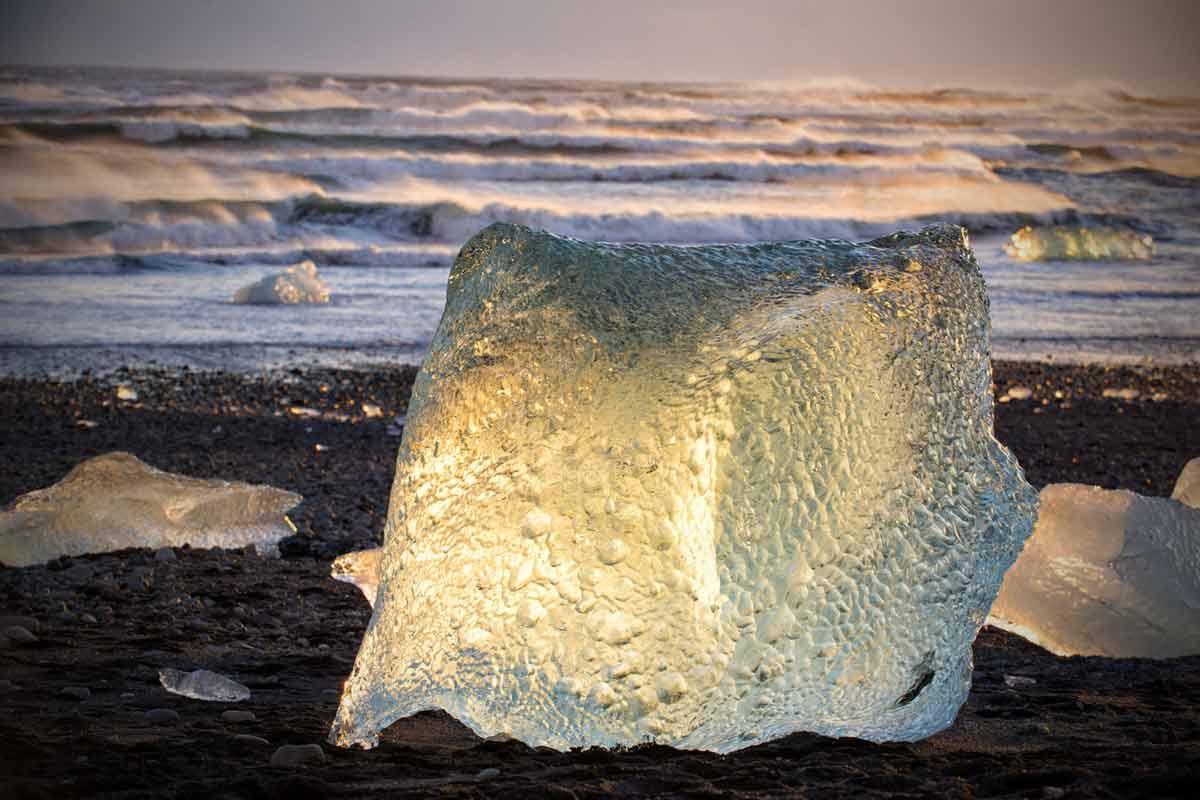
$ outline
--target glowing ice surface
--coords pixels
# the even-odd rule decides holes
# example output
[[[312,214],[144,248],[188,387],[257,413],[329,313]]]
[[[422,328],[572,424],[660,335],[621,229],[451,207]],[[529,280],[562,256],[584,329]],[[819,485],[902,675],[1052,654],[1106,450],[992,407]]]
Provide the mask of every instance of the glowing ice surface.
[[[160,671],[160,682],[169,692],[194,699],[219,702],[237,702],[249,699],[252,694],[247,687],[219,673],[201,669],[188,673],[168,668]]]
[[[1176,500],[1190,507],[1200,509],[1200,458],[1194,458],[1185,465],[1175,484],[1171,497]]]
[[[1128,491],[1116,491],[1076,484],[1054,484],[1043,488],[1037,525],[1023,552],[1007,574],[987,621],[1022,636],[1057,654],[1163,658],[1200,652],[1200,510],[1171,499],[1144,497]]]
[[[276,542],[295,531],[285,514],[303,499],[300,495],[267,486],[186,477],[157,470],[128,453],[114,452],[87,460],[76,466],[58,484],[20,496],[8,511],[0,512],[0,561],[12,567],[39,564],[58,557],[111,551],[129,547],[191,546],[236,548],[252,544],[263,554],[276,555]]]
[[[378,574],[383,548],[373,548],[369,550],[349,552],[337,557],[331,564],[331,576],[336,580],[353,584],[362,592],[370,605],[374,606],[379,581]]]
[[[1148,260],[1155,256],[1155,244],[1149,235],[1106,227],[1043,227],[1035,228],[1027,226],[1015,232],[1003,249],[1010,257],[1024,261],[1081,260]]]
[[[309,260],[285,268],[280,274],[268,276],[255,283],[237,290],[234,296],[234,302],[240,304],[281,304],[328,303],[330,296],[329,289],[318,276],[316,266]]]
[[[331,732],[334,743],[372,746],[387,724],[425,708],[442,707],[484,737],[500,733],[553,748],[659,742],[728,752],[800,729],[884,740],[922,738],[950,724],[969,690],[972,640],[1034,520],[1036,499],[1013,456],[993,439],[988,306],[980,271],[960,228],[937,226],[864,244],[829,241],[690,247],[590,244],[510,225],[492,225],[466,244],[452,269],[443,319],[414,387],[391,496],[375,609]]]

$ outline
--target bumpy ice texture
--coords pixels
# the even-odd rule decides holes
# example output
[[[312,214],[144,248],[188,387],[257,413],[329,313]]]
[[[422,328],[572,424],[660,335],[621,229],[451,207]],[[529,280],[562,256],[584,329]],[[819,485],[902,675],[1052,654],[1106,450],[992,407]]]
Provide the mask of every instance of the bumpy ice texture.
[[[1053,484],[1042,489],[1039,515],[1033,535],[1005,579],[989,615],[989,623],[1018,634],[1059,655],[1162,658],[1200,653],[1200,510],[1172,499],[1154,498],[1078,484]]]
[[[168,668],[160,671],[160,682],[169,692],[194,699],[217,702],[239,702],[251,698],[251,692],[246,686],[218,673],[202,669],[187,673],[177,670]]]
[[[1174,486],[1171,498],[1190,507],[1200,509],[1200,458],[1195,458],[1186,463]]]
[[[303,499],[300,495],[272,487],[186,477],[157,470],[128,453],[114,452],[87,460],[76,466],[58,484],[20,496],[8,511],[0,512],[0,561],[12,567],[39,564],[61,556],[106,552],[131,547],[191,546],[237,548],[252,544],[264,555],[277,555],[276,542],[296,531],[284,514]]]
[[[695,247],[589,244],[509,225],[492,225],[465,245],[451,272],[444,316],[416,383],[397,460],[375,609],[331,732],[333,743],[371,746],[390,722],[423,709],[440,706],[484,736],[503,733],[531,744],[561,748],[647,741],[727,752],[801,729],[884,740],[922,738],[950,724],[970,688],[971,645],[1003,577],[1033,525],[1036,499],[1013,456],[993,439],[988,306],[981,273],[960,228],[937,226],[864,244],[830,241]]]
[[[319,277],[314,262],[305,261],[288,267],[278,274],[266,277],[255,283],[237,290],[233,299],[237,304],[282,304],[329,303],[330,295],[329,289]]]
[[[1024,261],[1081,260],[1148,260],[1154,257],[1156,250],[1152,237],[1146,234],[1106,227],[1043,227],[1035,228],[1027,226],[1015,232],[1003,249],[1010,257]]]
[[[331,575],[335,580],[350,583],[358,588],[373,608],[379,584],[379,568],[383,550],[379,548],[373,548],[368,550],[349,552],[335,558],[331,565]]]

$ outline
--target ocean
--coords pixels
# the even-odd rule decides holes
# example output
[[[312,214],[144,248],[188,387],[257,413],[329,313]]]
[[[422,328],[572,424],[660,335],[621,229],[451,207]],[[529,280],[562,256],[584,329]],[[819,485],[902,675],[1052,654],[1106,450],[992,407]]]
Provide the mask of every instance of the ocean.
[[[0,373],[70,375],[131,365],[255,371],[307,364],[355,367],[421,360],[440,317],[449,267],[462,243],[492,221],[512,221],[591,241],[680,243],[747,242],[817,237],[861,240],[942,219],[967,226],[989,286],[995,357],[1073,362],[1176,363],[1200,361],[1200,99],[1146,97],[1107,83],[1067,87],[1059,91],[889,90],[850,81],[740,85],[411,78],[0,67]],[[1020,261],[1004,251],[1010,235],[1026,225],[1108,229],[1154,239],[1150,259]],[[333,295],[326,305],[251,307],[230,302],[237,289],[305,258],[314,261]]]

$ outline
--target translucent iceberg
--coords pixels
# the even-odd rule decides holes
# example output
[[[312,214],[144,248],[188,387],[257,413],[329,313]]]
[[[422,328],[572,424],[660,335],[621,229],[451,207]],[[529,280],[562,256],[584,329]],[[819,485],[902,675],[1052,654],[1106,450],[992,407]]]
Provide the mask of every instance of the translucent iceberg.
[[[1200,458],[1194,458],[1189,461],[1181,472],[1173,489],[1171,498],[1190,507],[1200,509]]]
[[[1027,226],[1017,231],[1004,246],[1004,250],[1010,257],[1024,261],[1079,260],[1148,260],[1154,257],[1156,250],[1152,236],[1108,227],[1041,227],[1035,228]]]
[[[328,288],[317,274],[317,269],[313,261],[305,261],[288,267],[277,275],[268,276],[255,283],[237,290],[233,299],[234,304],[282,304],[327,303],[331,296]]]
[[[247,687],[221,674],[202,669],[188,673],[168,668],[159,671],[160,682],[169,692],[194,699],[219,702],[239,702],[250,698],[251,692]]]
[[[296,531],[284,514],[303,499],[300,495],[272,487],[186,477],[157,470],[127,452],[113,452],[77,464],[58,484],[20,496],[8,511],[0,512],[0,561],[12,567],[39,564],[58,557],[111,551],[129,547],[159,548],[180,546],[237,548],[252,544],[264,555],[277,555],[276,542]]]
[[[362,592],[370,605],[374,607],[379,581],[378,575],[383,548],[373,548],[369,550],[349,552],[337,557],[331,564],[331,576],[336,580],[353,584]]]
[[[499,734],[554,748],[657,742],[726,752],[800,730],[881,740],[922,738],[950,724],[969,690],[972,641],[1034,521],[1036,499],[1013,456],[993,439],[988,302],[978,265],[960,228],[940,225],[863,244],[829,241],[690,247],[590,244],[502,223],[489,227],[465,245],[451,272],[444,315],[416,383],[398,456],[374,611],[330,735],[334,744],[374,746],[381,728],[421,709],[442,707],[484,737]]]
[[[1161,658],[1200,653],[1200,510],[1171,499],[1144,497],[1128,491],[1115,491],[1077,484],[1053,484],[1042,489],[1040,511],[1034,533],[1007,575],[990,613],[989,623],[1013,632],[1057,654]]]

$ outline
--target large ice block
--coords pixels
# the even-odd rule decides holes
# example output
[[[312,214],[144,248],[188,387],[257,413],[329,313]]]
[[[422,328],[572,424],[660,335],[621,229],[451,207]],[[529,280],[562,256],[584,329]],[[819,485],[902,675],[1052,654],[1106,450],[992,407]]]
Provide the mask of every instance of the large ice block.
[[[1130,491],[1115,491],[1078,484],[1053,484],[1042,489],[1040,510],[1035,530],[1013,567],[1008,572],[989,616],[989,623],[1018,634],[1059,655],[1162,658],[1200,653],[1200,511],[1175,500],[1140,496]]]
[[[181,546],[238,548],[253,544],[263,555],[277,554],[276,542],[296,531],[284,514],[303,499],[300,495],[273,487],[187,477],[157,470],[126,452],[112,452],[80,463],[55,485],[20,496],[8,511],[0,512],[0,561],[12,567],[39,564],[61,556],[104,552],[131,547]]]
[[[1012,455],[993,439],[988,304],[981,273],[961,228],[936,226],[863,244],[823,241],[692,247],[592,244],[498,223],[467,242],[451,271],[444,315],[416,383],[397,460],[375,608],[330,735],[335,744],[372,746],[390,722],[423,709],[442,707],[484,737],[499,733],[553,748],[659,742],[725,752],[800,730],[884,740],[921,738],[949,725],[968,692],[972,642],[1001,581],[1033,525],[1036,497]]]

